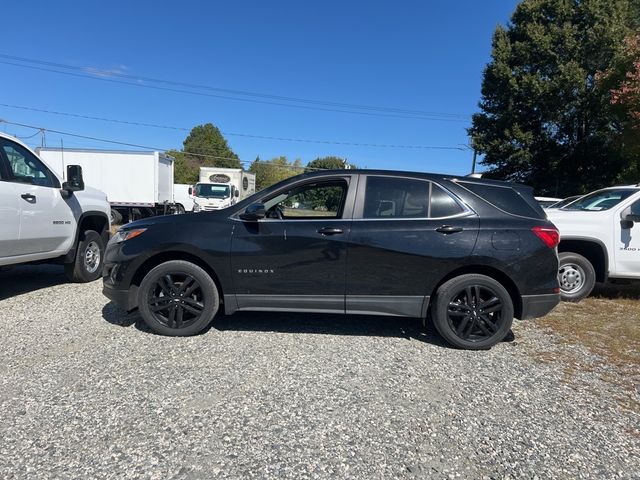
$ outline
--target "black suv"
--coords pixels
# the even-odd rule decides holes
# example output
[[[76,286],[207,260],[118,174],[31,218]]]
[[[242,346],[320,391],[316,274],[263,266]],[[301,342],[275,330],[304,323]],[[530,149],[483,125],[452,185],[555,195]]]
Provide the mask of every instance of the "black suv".
[[[450,344],[467,349],[485,349],[504,339],[515,317],[522,319],[545,315],[559,302],[557,232],[526,186],[490,180],[419,173],[364,170],[342,170],[308,173],[285,180],[223,210],[186,215],[155,217],[127,224],[108,243],[104,268],[104,294],[128,311],[136,308],[152,330],[165,335],[192,335],[204,330],[222,306],[226,315],[247,310],[314,312],[421,317],[431,316],[438,331]]]

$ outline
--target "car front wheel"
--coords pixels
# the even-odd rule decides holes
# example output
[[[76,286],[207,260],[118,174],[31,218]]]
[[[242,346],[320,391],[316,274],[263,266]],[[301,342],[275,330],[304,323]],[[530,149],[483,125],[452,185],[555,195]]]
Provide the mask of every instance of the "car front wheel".
[[[510,330],[514,314],[513,303],[507,290],[497,281],[492,278],[478,274],[466,274],[454,278],[446,282],[438,289],[432,311],[434,325],[443,338],[452,345],[460,348],[473,350],[488,349],[504,339]]]
[[[140,314],[147,325],[155,332],[163,335],[174,336],[187,336],[199,333],[209,325],[219,308],[219,294],[214,282],[207,272],[200,267],[190,262],[179,260],[164,262],[152,269],[142,280],[138,293],[138,303]]]

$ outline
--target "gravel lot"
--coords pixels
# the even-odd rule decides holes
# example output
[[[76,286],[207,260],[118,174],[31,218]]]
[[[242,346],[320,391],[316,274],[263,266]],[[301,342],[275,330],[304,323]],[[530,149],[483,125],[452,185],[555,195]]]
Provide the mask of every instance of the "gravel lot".
[[[363,479],[402,478],[640,478],[640,440],[638,416],[614,401],[610,385],[587,371],[577,385],[567,382],[561,365],[541,361],[531,353],[557,345],[532,322],[514,325],[515,341],[505,342],[487,352],[467,352],[446,348],[435,334],[422,334],[418,320],[377,317],[348,317],[293,314],[241,314],[217,319],[209,332],[192,338],[166,338],[151,334],[133,318],[118,310],[101,295],[101,281],[86,285],[67,284],[58,266],[20,267],[0,273],[0,478],[359,478]]]

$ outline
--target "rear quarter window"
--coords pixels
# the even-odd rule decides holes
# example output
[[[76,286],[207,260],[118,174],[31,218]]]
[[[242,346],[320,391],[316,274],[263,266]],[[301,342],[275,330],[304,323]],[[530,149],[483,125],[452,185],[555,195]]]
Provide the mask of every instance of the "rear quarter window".
[[[535,218],[545,218],[546,216],[543,210],[539,207],[535,207],[523,197],[527,192],[520,193],[511,187],[470,183],[461,183],[461,186],[469,190],[499,209],[510,214],[526,217]]]

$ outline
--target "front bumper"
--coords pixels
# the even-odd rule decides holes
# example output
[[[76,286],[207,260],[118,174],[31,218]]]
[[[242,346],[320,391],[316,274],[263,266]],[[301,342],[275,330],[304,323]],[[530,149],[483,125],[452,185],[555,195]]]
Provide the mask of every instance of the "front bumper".
[[[543,294],[541,295],[524,295],[521,297],[522,301],[522,312],[520,316],[520,320],[542,317],[551,311],[560,301],[560,294]]]
[[[137,288],[134,284],[131,289],[117,289],[105,282],[103,284],[103,294],[112,301],[119,307],[127,311],[130,311],[137,307],[136,294]]]

